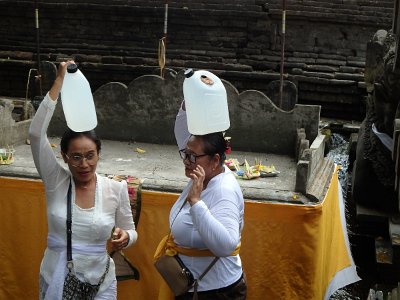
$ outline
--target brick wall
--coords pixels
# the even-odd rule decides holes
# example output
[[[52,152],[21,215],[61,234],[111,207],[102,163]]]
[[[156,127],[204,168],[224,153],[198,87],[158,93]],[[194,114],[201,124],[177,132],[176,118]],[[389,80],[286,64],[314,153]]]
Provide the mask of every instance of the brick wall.
[[[300,104],[322,104],[322,116],[362,119],[364,115],[364,101],[366,93],[363,78],[366,44],[377,29],[390,29],[394,1],[360,0],[287,0],[285,67],[286,77],[297,84]],[[250,89],[265,91],[268,83],[279,78],[281,38],[281,0],[262,1],[254,0],[214,0],[210,1],[186,0],[182,1],[169,1],[169,15],[166,66],[176,70],[189,67],[208,69],[234,84],[239,91]],[[109,81],[118,81],[127,84],[139,75],[158,73],[157,49],[159,40],[163,35],[164,1],[109,1],[93,0],[82,2],[78,0],[68,1],[39,1],[41,53],[41,60],[56,61],[70,56],[80,63],[80,67],[91,83],[93,91]],[[0,0],[0,95],[22,97],[26,95],[26,83],[29,69],[36,66],[36,38],[34,16],[34,1]]]

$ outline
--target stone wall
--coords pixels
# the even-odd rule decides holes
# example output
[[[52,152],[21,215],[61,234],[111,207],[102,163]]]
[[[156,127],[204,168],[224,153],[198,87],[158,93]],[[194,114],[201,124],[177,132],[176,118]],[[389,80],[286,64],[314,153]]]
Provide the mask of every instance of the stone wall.
[[[132,141],[163,144],[175,144],[174,127],[175,118],[182,101],[184,75],[182,71],[176,74],[168,74],[164,80],[158,75],[146,75],[138,77],[127,85],[117,82],[112,82],[102,86],[94,93],[94,99],[98,121],[96,131],[102,139],[126,141]],[[232,137],[232,145],[235,150],[240,150],[294,156],[296,148],[297,129],[304,128],[305,137],[312,142],[317,137],[320,117],[320,106],[297,104],[292,111],[288,112],[281,110],[274,105],[268,97],[257,91],[246,91],[240,94],[234,86],[227,81],[223,81],[227,94],[231,125],[225,135]],[[59,136],[67,129],[61,104],[57,106],[50,124],[49,134]]]
[[[16,117],[12,114],[16,106],[20,105],[25,102],[16,100],[8,99],[4,97],[0,97],[0,148],[5,148],[12,147],[19,144],[25,143],[28,138],[28,130],[31,123],[31,118],[33,117],[34,111],[30,105],[28,108],[28,120],[15,121]]]
[[[390,29],[394,1],[378,0],[287,0],[285,67],[286,77],[298,85],[298,102],[304,104],[317,104],[322,106],[322,116],[344,118],[363,119],[366,92],[363,78],[366,44],[378,28]],[[177,71],[187,67],[208,69],[234,85],[240,91],[252,89],[264,92],[269,82],[279,79],[281,34],[281,0],[262,1],[254,0],[215,0],[209,1],[185,0],[181,1],[169,1],[169,15],[166,66]],[[70,56],[75,59],[89,80],[94,91],[104,84],[115,81],[127,84],[139,76],[159,73],[157,55],[158,41],[163,35],[164,5],[165,1],[93,0],[83,2],[76,0],[70,1],[39,1],[40,23],[41,59],[55,62]],[[0,82],[0,95],[20,97],[25,97],[27,76],[36,63],[36,38],[34,16],[34,1],[0,0]]]

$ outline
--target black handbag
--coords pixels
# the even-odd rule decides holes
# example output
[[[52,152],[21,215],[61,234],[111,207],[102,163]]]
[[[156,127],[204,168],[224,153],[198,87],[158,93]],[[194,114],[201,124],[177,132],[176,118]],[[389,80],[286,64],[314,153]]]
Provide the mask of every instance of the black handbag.
[[[76,277],[74,273],[69,271],[65,279],[64,284],[62,299],[65,300],[76,300],[80,299],[85,300],[93,300],[95,297],[100,287],[100,283],[96,285],[92,285],[89,283],[80,281],[78,277]]]
[[[70,182],[67,199],[68,199],[67,204],[67,264],[68,272],[64,281],[62,297],[62,300],[93,300],[95,297],[108,272],[110,263],[110,256],[108,259],[106,269],[99,281],[97,285],[93,285],[87,282],[83,282],[75,275],[73,262],[72,257],[72,231],[71,227],[72,223],[71,204],[71,182]]]

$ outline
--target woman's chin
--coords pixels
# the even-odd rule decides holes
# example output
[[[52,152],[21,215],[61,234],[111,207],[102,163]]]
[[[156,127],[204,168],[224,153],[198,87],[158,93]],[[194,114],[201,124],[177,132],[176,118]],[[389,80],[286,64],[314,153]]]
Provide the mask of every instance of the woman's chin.
[[[93,180],[94,174],[94,172],[90,171],[85,171],[87,172],[82,171],[74,174],[75,179],[83,183],[87,183]]]
[[[185,176],[189,178],[190,178],[190,175],[193,171],[190,169],[185,168]]]

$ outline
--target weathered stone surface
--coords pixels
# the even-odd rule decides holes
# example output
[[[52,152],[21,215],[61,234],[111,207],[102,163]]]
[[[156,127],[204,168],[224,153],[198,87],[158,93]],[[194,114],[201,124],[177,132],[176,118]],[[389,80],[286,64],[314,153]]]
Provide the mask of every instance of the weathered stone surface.
[[[314,61],[318,64],[324,64],[328,65],[339,66],[346,65],[346,62],[341,60],[327,59],[319,58],[321,59],[317,59]]]
[[[308,71],[325,72],[336,72],[340,69],[337,67],[325,65],[308,65],[304,68]]]
[[[33,58],[33,53],[29,52],[21,51],[0,51],[0,57],[3,58],[9,59],[24,60],[32,60]]]
[[[167,73],[165,80],[156,75],[149,75],[141,76],[134,80],[127,86],[121,83],[112,82],[101,87],[94,94],[94,98],[98,115],[98,126],[97,130],[101,138],[164,144],[175,144],[175,139],[173,131],[176,114],[183,97],[182,89],[184,76],[182,71],[177,74]],[[309,139],[313,140],[318,134],[320,107],[307,105],[295,105],[292,111],[286,112],[276,107],[270,99],[262,93],[257,91],[246,91],[239,94],[236,88],[228,82],[224,81],[228,96],[231,126],[227,133],[232,139],[232,145],[237,149],[275,153],[294,156],[294,152],[297,134],[295,129],[303,127]],[[61,135],[66,128],[61,106],[58,104],[50,126],[50,134]]]
[[[301,73],[305,76],[310,77],[323,78],[332,79],[336,76],[334,74],[330,73],[314,72],[303,71],[305,72]]]
[[[31,119],[23,121],[17,122],[13,119],[12,113],[14,108],[13,101],[0,96],[0,148],[6,148],[9,146],[13,146],[24,143],[28,137],[28,129],[31,123]]]
[[[357,67],[344,66],[340,66],[339,68],[340,72],[349,73],[354,73],[363,74],[364,70],[363,68]]]
[[[364,75],[362,74],[343,73],[342,73],[335,73],[334,76],[337,79],[350,80],[362,82],[364,79]]]
[[[41,59],[53,62],[72,57],[81,64],[92,63],[103,64],[107,66],[84,65],[83,69],[94,90],[111,81],[123,82],[126,86],[134,79],[142,75],[153,74],[158,67],[157,55],[158,41],[162,36],[165,1],[124,1],[120,0],[106,1],[99,0],[81,1],[40,2],[40,17]],[[167,67],[177,70],[190,67],[214,70],[241,90],[254,89],[264,91],[268,83],[262,75],[251,76],[253,71],[279,74],[281,40],[281,0],[263,1],[230,1],[215,0],[209,1],[170,1],[167,44]],[[308,0],[304,1],[287,1],[286,45],[284,71],[288,77],[294,74],[302,74],[298,70],[317,73],[308,76],[329,77],[336,72],[362,74],[365,64],[366,43],[377,29],[391,27],[393,1],[342,1]],[[24,60],[33,66],[36,59],[36,41],[34,29],[34,3],[26,1],[0,0],[0,28],[8,29],[0,32],[0,58],[12,60],[9,64],[0,63],[0,90],[3,95],[25,97],[24,85],[29,69],[21,69],[18,61]],[[363,107],[366,92],[358,75],[359,90],[352,94],[353,102]],[[352,118],[361,119],[358,109],[346,106]],[[300,91],[304,80],[294,80]],[[315,84],[324,86],[325,82],[316,80]],[[307,99],[299,98],[299,103],[308,103]],[[241,72],[234,75],[229,70]],[[313,97],[323,97],[323,92]],[[132,66],[126,69],[125,64]],[[328,106],[324,111],[331,110]]]
[[[308,171],[309,169],[309,161],[305,160],[300,160],[297,165],[296,174],[296,178],[295,191],[305,194],[306,194],[307,190],[306,190],[309,173]]]
[[[121,64],[123,63],[123,59],[122,57],[112,56],[103,56],[102,58],[102,62],[105,64]]]
[[[285,111],[289,111],[293,109],[297,103],[298,99],[297,87],[294,83],[288,80],[282,80],[282,98],[280,92],[281,84],[281,80],[276,80],[271,82],[267,85],[266,94],[276,106],[280,108]]]
[[[299,148],[299,152],[300,156],[298,157],[297,158],[298,162],[300,160],[310,160],[309,154],[312,154],[308,151],[304,151],[304,150],[309,149],[309,140],[305,139],[301,139],[300,141]]]
[[[295,157],[297,162],[299,161],[302,155],[301,151],[300,150],[300,145],[302,140],[306,140],[306,134],[304,128],[300,128],[296,129],[297,134],[296,138],[295,149]]]

